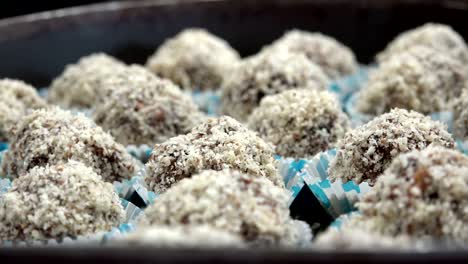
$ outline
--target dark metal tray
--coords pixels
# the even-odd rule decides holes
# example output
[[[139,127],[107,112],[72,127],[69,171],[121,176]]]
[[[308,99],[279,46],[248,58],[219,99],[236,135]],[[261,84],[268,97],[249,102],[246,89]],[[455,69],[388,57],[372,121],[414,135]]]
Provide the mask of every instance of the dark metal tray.
[[[374,54],[385,46],[394,36],[402,31],[431,21],[449,24],[468,40],[468,0],[433,1],[429,0],[274,0],[267,1],[225,0],[160,0],[156,1],[134,1],[93,5],[0,20],[0,77],[20,78],[39,87],[47,86],[52,78],[61,72],[64,65],[75,61],[81,56],[97,51],[104,51],[128,62],[142,63],[164,39],[187,27],[204,27],[227,40],[244,55],[253,54],[262,46],[280,36],[285,30],[296,27],[312,31],[320,31],[333,36],[351,47],[357,54],[359,61],[365,63],[371,62]],[[468,263],[468,252],[397,253],[383,252],[362,253],[273,251],[263,250],[250,251],[224,250],[133,249],[93,248],[0,249],[0,262],[5,263],[45,262],[50,263],[153,263],[194,263],[207,262],[254,263],[300,262],[309,263],[432,263],[444,261],[448,263]]]

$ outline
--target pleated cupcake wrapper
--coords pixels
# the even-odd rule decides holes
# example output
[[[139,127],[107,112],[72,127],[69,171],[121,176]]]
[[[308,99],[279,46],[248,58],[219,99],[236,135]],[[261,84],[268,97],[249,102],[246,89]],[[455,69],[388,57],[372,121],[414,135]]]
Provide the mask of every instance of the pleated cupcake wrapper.
[[[374,66],[369,66],[361,65],[356,73],[344,77],[334,81],[330,84],[329,89],[332,92],[337,94],[343,106],[348,99],[352,94],[360,90],[363,84],[368,80],[368,76],[369,72]]]
[[[344,105],[345,111],[349,116],[351,121],[351,125],[353,128],[364,124],[368,122],[374,118],[374,116],[359,112],[357,108],[357,101],[360,93],[353,93],[349,98]],[[428,115],[434,120],[438,121],[446,125],[449,132],[452,133],[453,129],[453,113],[448,111],[444,111],[440,112],[435,112]]]
[[[351,125],[354,128],[362,125],[368,122],[374,118],[374,116],[362,113],[358,111],[356,107],[356,103],[358,99],[358,94],[357,92],[349,96],[348,101],[347,99],[344,103],[344,109],[345,111],[348,115],[350,119]]]
[[[39,88],[38,91],[38,95],[44,99],[47,99],[48,95],[48,87],[42,87],[44,88]]]
[[[194,91],[190,93],[191,96],[196,105],[200,108],[199,109],[206,113],[210,116],[218,116],[220,113],[220,89],[212,91],[211,90],[205,91]]]
[[[289,203],[292,204],[304,186],[307,186],[318,200],[322,206],[329,214],[335,218],[342,214],[350,212],[355,210],[355,205],[362,195],[368,192],[371,189],[367,183],[362,183],[358,185],[353,182],[342,183],[338,180],[332,183],[328,180],[328,168],[330,163],[336,154],[336,150],[332,149],[318,154],[314,157],[308,160],[294,160],[290,159],[280,160],[279,171],[285,181],[286,188],[292,192],[292,196]]]
[[[456,145],[459,150],[466,155],[468,155],[468,139],[467,141],[457,140],[456,143]]]
[[[4,151],[8,149],[9,145],[7,142],[0,142],[0,152]]]
[[[0,197],[5,193],[6,193],[11,186],[11,180],[6,178],[0,178]]]
[[[144,163],[146,163],[148,160],[150,156],[152,151],[152,147],[146,144],[141,144],[143,145],[130,145],[126,146],[127,152],[129,153],[135,158]]]
[[[124,199],[131,202],[137,206],[142,209],[148,206],[153,203],[157,196],[154,192],[148,190],[144,181],[145,170],[144,168],[139,171],[137,175],[133,177],[129,180],[125,180],[121,182],[114,182],[114,186],[119,196]]]

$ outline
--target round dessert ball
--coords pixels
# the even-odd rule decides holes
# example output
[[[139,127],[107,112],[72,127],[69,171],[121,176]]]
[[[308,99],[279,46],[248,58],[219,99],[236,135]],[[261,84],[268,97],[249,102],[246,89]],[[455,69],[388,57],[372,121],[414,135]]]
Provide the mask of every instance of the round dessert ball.
[[[465,89],[459,99],[457,99],[455,105],[453,113],[454,115],[454,124],[453,122],[454,129],[454,133],[455,137],[464,140],[468,140],[468,89]]]
[[[75,107],[76,108],[88,108],[94,106],[100,97],[108,93],[107,87],[102,85],[101,82],[122,70],[125,69],[125,65],[116,59],[103,53],[96,53],[81,58],[77,63],[73,64],[67,65],[62,73],[58,77],[54,79],[49,89],[48,96],[49,102],[67,108]]]
[[[81,163],[74,161],[63,163],[41,167],[35,167],[22,176],[13,180],[11,188],[0,198],[0,240],[19,241],[30,241],[54,239],[58,240],[68,237],[75,238],[79,236],[91,234],[101,231],[107,231],[119,225],[124,219],[125,213],[118,196],[114,191],[112,184],[103,182],[101,177],[90,168]]]
[[[468,63],[468,47],[462,36],[455,31],[448,25],[432,23],[429,23],[400,34],[388,44],[384,51],[380,52],[377,56],[377,61],[381,63],[395,55],[405,51],[414,46],[422,45],[436,50],[441,53],[446,54],[457,60],[461,63],[464,64]]]
[[[122,72],[123,74],[103,82],[107,87],[114,87],[115,92],[95,108],[93,116],[94,121],[104,129],[114,136],[117,141],[125,145],[134,144],[153,144],[162,142],[172,137],[189,132],[191,128],[200,122],[205,117],[198,109],[189,96],[185,94],[176,86],[168,80],[161,79],[155,76],[144,68],[139,66],[131,66]]]
[[[217,118],[211,118],[193,129],[190,133],[172,138],[155,146],[146,166],[146,176],[145,180],[150,189],[158,193],[163,192],[173,184],[184,178],[188,178],[202,170],[212,170],[235,169],[251,175],[266,177],[279,186],[283,186],[282,180],[276,170],[276,164],[273,147],[267,143],[246,127],[230,117],[224,116]]]
[[[90,120],[81,114],[74,115],[57,107],[46,110],[37,110],[22,119],[18,125],[17,132],[11,141],[9,149],[4,155],[2,162],[2,173],[10,178],[20,177],[36,166],[54,165],[72,159],[79,161],[95,170],[105,181],[112,182],[127,179],[134,175],[139,168],[137,163],[126,150],[123,146],[115,142],[113,138]]]
[[[296,237],[287,234],[293,222],[289,215],[288,202],[289,196],[286,190],[275,185],[265,177],[256,177],[233,170],[224,170],[222,171],[204,171],[197,175],[187,179],[183,179],[159,196],[157,203],[147,208],[139,222],[140,226],[159,225],[175,226],[180,225],[207,225],[239,236],[247,243],[260,246],[289,245],[297,243],[286,238]]]
[[[364,217],[369,217],[380,219],[381,225],[378,231],[384,234],[393,235],[405,234],[415,237],[423,237],[428,236],[439,239],[447,239],[464,243],[468,242],[468,227],[467,223],[468,201],[468,157],[457,151],[437,146],[438,147],[429,147],[423,150],[416,150],[397,156],[379,179],[378,179],[373,189],[363,197],[358,206]]]
[[[240,236],[228,232],[223,230],[219,230],[207,225],[182,225],[170,226],[166,226],[162,225],[145,227],[137,229],[136,231],[115,241],[114,244],[125,246],[134,246],[138,247],[145,246],[149,246],[163,248],[236,248],[240,248],[244,247],[244,243]]]
[[[271,45],[266,47],[266,49],[271,49],[284,48],[291,52],[296,53],[303,54],[312,62],[318,65],[330,79],[336,79],[353,73],[357,70],[358,66],[354,53],[348,47],[329,36],[324,35],[320,33],[315,33],[299,30],[290,30],[284,34],[281,38],[272,43]]]
[[[391,162],[398,154],[408,152],[412,150],[421,150],[432,144],[439,145],[450,148],[454,148],[454,141],[442,123],[432,120],[428,117],[414,111],[409,111],[402,109],[394,109],[387,113],[375,118],[368,123],[347,132],[343,138],[337,143],[337,153],[335,158],[331,163],[328,173],[331,180],[341,179],[345,182],[352,181],[359,183],[366,181],[372,186],[378,178]]]
[[[146,66],[152,71],[160,76],[171,80],[185,89],[194,90],[218,89],[226,76],[240,60],[239,54],[225,41],[213,35],[204,29],[193,28],[184,30],[171,39],[166,40],[148,60]]]
[[[223,84],[222,88],[221,103],[221,111],[241,121],[246,120],[249,115],[255,107],[257,107],[263,97],[267,95],[277,94],[283,91],[298,88],[312,88],[322,90],[326,89],[329,81],[327,77],[319,67],[310,61],[302,54],[296,54],[288,52],[283,49],[279,49],[272,52],[263,52],[255,56],[245,59],[232,73]]]
[[[372,252],[385,250],[388,251],[403,251],[427,250],[428,246],[422,241],[416,241],[408,236],[397,236],[397,237],[381,234],[368,227],[364,227],[363,224],[372,224],[372,219],[367,220],[363,220],[363,223],[357,223],[354,225],[350,225],[342,226],[338,229],[332,227],[317,236],[313,244],[313,248],[322,250],[357,251],[365,251]]]
[[[459,97],[462,91],[466,86],[467,76],[462,65],[439,51],[422,46],[414,46],[406,51],[396,54],[384,62],[372,73],[368,82],[358,96],[357,110],[363,113],[374,115],[379,115],[389,111],[393,108],[401,108],[417,111],[426,114],[433,112],[450,110],[453,104],[453,100]]]
[[[46,107],[46,102],[38,95],[36,89],[20,80],[6,79],[0,79],[0,141],[8,141],[13,136],[16,124],[30,109],[37,109]]]
[[[316,89],[294,89],[285,91],[275,95],[270,95],[263,98],[259,106],[253,112],[249,118],[249,125],[253,130],[257,131],[262,138],[276,146],[276,154],[287,157],[301,158],[313,156],[318,153],[334,147],[338,139],[342,138],[349,128],[349,121],[347,116],[343,113],[337,100],[334,95],[326,91],[319,91]]]

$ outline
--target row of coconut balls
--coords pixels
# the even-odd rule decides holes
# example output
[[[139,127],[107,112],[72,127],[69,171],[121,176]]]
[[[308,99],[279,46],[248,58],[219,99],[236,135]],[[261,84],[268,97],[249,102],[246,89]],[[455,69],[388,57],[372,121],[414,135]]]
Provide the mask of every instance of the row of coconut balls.
[[[154,190],[162,192],[182,178],[189,177],[199,170],[212,169],[234,168],[250,174],[267,176],[275,182],[282,182],[274,175],[273,148],[235,121],[226,117],[209,121],[202,125],[193,129],[189,134],[173,138],[155,147],[152,159],[147,165],[151,173],[156,170],[155,177],[147,177],[147,183]],[[6,156],[4,164],[10,163],[8,175],[19,175],[40,164],[53,164],[54,160],[71,159],[80,159],[96,170],[105,178],[120,170],[125,174],[133,170],[136,166],[132,165],[131,159],[119,144],[108,140],[109,136],[103,136],[104,132],[85,132],[71,125],[67,128],[66,124],[82,124],[78,127],[89,127],[100,130],[93,125],[84,125],[79,121],[70,121],[71,117],[57,109],[34,112],[24,124],[12,126],[12,130],[18,137],[12,140],[11,149]],[[453,140],[441,124],[432,121],[420,114],[399,109],[374,120],[365,126],[349,132],[338,152],[337,167],[349,166],[341,169],[341,178],[355,177],[345,172],[358,171],[356,180],[374,180],[388,165],[392,159],[400,153],[415,149],[422,149],[434,142],[449,147],[453,147]],[[270,107],[265,108],[266,113],[279,101],[278,112],[286,111],[302,114],[312,112],[320,119],[324,119],[326,124],[309,130],[304,137],[303,130],[297,130],[298,135],[293,134],[290,139],[305,142],[304,152],[318,144],[307,142],[307,137],[310,133],[320,140],[327,137],[328,126],[334,127],[343,115],[336,100],[326,92],[319,92],[312,90],[292,90],[277,96],[282,100],[270,100]],[[305,98],[316,98],[321,94],[328,99],[312,100],[312,111],[301,111],[301,104],[290,103]],[[289,123],[295,125],[294,120],[289,121],[291,115],[283,114],[286,121],[280,126],[287,127]],[[170,93],[162,93],[161,97],[170,101],[176,97]],[[140,111],[138,99],[135,104],[130,106],[129,110]],[[159,110],[152,120],[163,121]],[[120,120],[120,126],[129,123],[128,116]],[[298,153],[299,158],[314,153]],[[113,180],[120,177],[110,176],[109,181]],[[20,99],[28,96],[23,95],[15,96]],[[367,158],[358,159],[363,153]],[[42,143],[50,138],[50,144]],[[286,156],[295,156],[296,154],[282,154]],[[177,92],[178,96],[186,96],[182,93]],[[295,150],[294,144],[290,144],[291,149]],[[328,112],[332,112],[331,117],[326,116]],[[323,107],[316,105],[326,102]],[[344,162],[339,162],[340,154]],[[150,78],[156,78],[151,75],[146,75]],[[33,154],[38,150],[40,155]],[[304,119],[298,118],[302,124]],[[366,179],[361,175],[369,175]],[[327,105],[332,105],[329,111]],[[160,82],[169,82],[159,79]],[[331,146],[322,146],[326,149]],[[41,121],[44,116],[46,121]],[[310,124],[315,122],[305,121]]]
[[[247,122],[263,137],[277,146],[278,152],[281,156],[302,157],[312,155],[333,145],[348,128],[346,117],[339,108],[339,104],[325,91],[331,81],[356,72],[358,66],[352,51],[332,38],[316,33],[295,30],[287,33],[281,38],[263,49],[259,54],[243,59],[224,41],[201,29],[188,29],[166,41],[147,62],[147,69],[136,65],[128,66],[104,54],[95,54],[82,58],[78,63],[67,66],[63,73],[54,80],[48,92],[48,102],[67,108],[90,108],[94,121],[114,136],[117,141],[125,145],[155,144],[177,135],[186,133],[205,116],[177,85],[186,90],[196,90],[219,89],[221,94],[221,114],[227,114],[242,122]],[[466,136],[466,110],[468,92],[463,93],[466,83],[466,60],[468,49],[462,38],[448,26],[436,24],[429,24],[402,34],[389,44],[387,48],[377,56],[379,65],[358,95],[356,107],[360,112],[376,117],[394,108],[402,108],[427,114],[442,111],[453,111],[455,115],[455,135],[463,140]],[[23,91],[35,104],[5,96],[5,121],[0,124],[0,139],[8,140],[7,131],[26,107],[42,107],[45,103],[28,91]],[[300,94],[292,93],[270,98],[262,103],[262,98],[292,89],[301,89]],[[304,131],[320,132],[319,135],[306,136]],[[207,84],[199,80],[215,80]],[[7,87],[13,85],[9,82],[1,86]],[[313,138],[322,138],[317,143]]]
[[[239,246],[279,246],[296,247],[310,244],[311,232],[306,224],[292,219],[288,207],[289,195],[276,168],[273,147],[243,125],[229,117],[210,118],[194,128],[190,133],[178,136],[155,146],[149,162],[145,166],[145,182],[148,188],[160,194],[154,204],[150,205],[136,221],[138,231],[120,242],[142,243],[141,239],[156,244],[166,242],[159,236],[173,229],[181,240],[180,232],[196,232],[213,233],[210,238],[218,234]],[[442,124],[420,114],[403,110],[394,110],[375,119],[365,126],[348,133],[348,143],[337,151],[337,157],[329,169],[331,182],[340,176],[343,181],[367,181],[375,187],[364,196],[357,206],[362,214],[343,226],[342,238],[332,228],[320,237],[317,243],[342,243],[351,231],[367,232],[368,239],[405,240],[410,247],[412,239],[428,238],[443,239],[464,243],[468,240],[466,218],[468,187],[468,157],[453,149],[453,140]],[[131,177],[141,166],[109,135],[82,114],[76,115],[58,108],[36,110],[21,121],[16,135],[2,162],[2,171],[13,180],[11,189],[0,196],[0,236],[3,241],[25,241],[73,239],[108,230],[124,221],[125,212],[110,182]],[[197,237],[198,243],[207,243],[202,238]],[[399,247],[398,243],[391,243],[391,247]],[[148,230],[154,233],[152,237],[147,234]]]

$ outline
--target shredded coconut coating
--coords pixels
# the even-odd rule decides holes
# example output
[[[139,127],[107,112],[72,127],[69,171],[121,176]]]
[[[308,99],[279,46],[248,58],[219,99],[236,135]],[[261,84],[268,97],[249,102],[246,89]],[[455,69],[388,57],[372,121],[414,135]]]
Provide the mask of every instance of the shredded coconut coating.
[[[289,217],[288,201],[289,195],[285,189],[275,186],[269,179],[262,177],[255,177],[237,171],[225,170],[223,171],[204,171],[190,178],[182,180],[169,189],[159,197],[157,203],[147,208],[139,222],[140,226],[157,225],[175,226],[180,225],[207,225],[239,236],[250,245],[261,246],[289,245],[294,242],[289,239],[293,236],[287,234],[293,224],[293,220]]]
[[[385,114],[373,119],[368,123],[355,129],[349,131],[337,144],[337,154],[335,158],[331,163],[328,173],[332,181],[340,179],[346,182],[351,180],[357,183],[367,181],[369,185],[373,185],[382,172],[389,166],[393,158],[402,153],[408,152],[412,150],[421,150],[432,144],[439,145],[450,148],[454,148],[454,141],[442,123],[432,120],[428,117],[414,111],[409,111],[402,109],[394,109],[389,113]]]
[[[378,179],[374,188],[364,196],[358,206],[364,217],[378,218],[382,223],[378,231],[384,234],[393,235],[405,234],[415,237],[423,237],[428,236],[441,239],[449,239],[460,242],[468,243],[468,157],[457,151],[438,147],[430,147],[420,151],[414,151],[398,156]]]
[[[281,38],[272,43],[271,45],[266,47],[266,49],[271,49],[284,48],[291,52],[296,53],[303,54],[312,62],[318,65],[330,79],[337,79],[344,76],[352,74],[357,70],[358,66],[355,56],[351,49],[329,36],[324,35],[320,33],[315,33],[299,30],[290,30],[284,34]]]
[[[30,241],[54,239],[59,240],[66,237],[75,238],[82,235],[92,234],[99,231],[107,231],[124,221],[125,213],[118,196],[114,191],[112,184],[103,182],[101,177],[90,168],[81,163],[74,161],[50,166],[36,167],[12,182],[12,187],[0,198],[0,240],[19,241]]]
[[[140,247],[143,246],[148,246],[164,248],[241,248],[245,247],[245,244],[239,235],[236,235],[223,230],[219,230],[207,225],[202,225],[198,226],[194,225],[184,225],[168,226],[161,225],[157,226],[153,226],[140,228],[134,232],[114,242],[114,244],[120,245]]]
[[[459,97],[462,91],[466,86],[467,76],[465,72],[464,67],[455,60],[438,51],[422,46],[414,46],[406,51],[396,54],[381,64],[378,69],[372,73],[368,82],[360,93],[357,103],[357,109],[361,112],[374,115],[379,115],[389,111],[393,108],[401,108],[417,111],[426,114],[434,112],[450,110],[453,104],[454,99]]]
[[[296,54],[288,52],[283,49],[279,49],[272,52],[263,52],[255,56],[245,59],[229,76],[223,84],[222,88],[221,103],[221,111],[239,120],[244,121],[256,106],[257,107],[264,96],[269,95],[276,94],[286,90],[298,88],[316,88],[322,90],[326,89],[329,80],[323,72],[318,66],[311,62],[303,54]]]
[[[282,180],[276,170],[276,164],[273,147],[260,138],[252,131],[230,117],[225,116],[217,118],[211,118],[193,129],[190,133],[172,138],[167,141],[155,146],[146,166],[146,176],[145,180],[150,189],[158,193],[163,192],[173,184],[184,178],[188,178],[202,170],[212,170],[235,169],[253,175],[266,177],[279,186],[283,186]]]
[[[42,100],[33,87],[19,80],[7,79],[0,79],[0,141],[8,141],[13,136],[15,124],[31,109],[37,109],[46,107],[46,103]]]
[[[104,96],[109,93],[106,86],[102,85],[102,81],[126,68],[123,63],[112,57],[103,53],[96,53],[81,58],[77,63],[73,64],[67,65],[65,69],[52,83],[49,89],[48,97],[48,101],[66,108],[89,108],[94,106],[100,97]]]
[[[456,101],[453,113],[454,115],[454,120],[453,124],[454,128],[454,133],[455,137],[464,140],[468,140],[468,89],[465,89],[460,97]]]
[[[406,235],[393,236],[380,234],[372,229],[375,224],[373,219],[364,219],[361,217],[354,217],[348,221],[350,222],[345,224],[339,229],[333,228],[329,228],[324,232],[318,235],[317,239],[313,242],[313,248],[322,250],[345,251],[403,251],[424,250],[429,248],[425,241],[418,241]]]
[[[152,71],[160,76],[171,80],[183,88],[191,90],[196,89],[204,90],[209,89],[218,89],[226,76],[236,65],[240,60],[239,54],[225,41],[213,35],[204,29],[193,28],[184,30],[171,39],[166,40],[148,60],[146,66]]]
[[[468,47],[462,36],[455,31],[448,25],[432,23],[428,23],[421,26],[399,34],[394,40],[389,43],[385,50],[377,55],[377,61],[381,63],[395,55],[405,51],[414,46],[422,45],[436,50],[449,56],[463,64],[468,63]]]
[[[96,107],[93,116],[94,121],[104,129],[114,136],[117,141],[125,145],[134,144],[153,144],[162,142],[177,135],[186,133],[203,119],[204,115],[200,112],[189,96],[185,94],[176,86],[168,80],[160,79],[144,68],[136,65],[127,68],[120,77],[115,77],[103,82],[110,87],[115,87],[115,92],[103,102]]]
[[[301,158],[314,156],[317,153],[334,147],[338,139],[342,138],[349,128],[349,122],[348,118],[341,109],[338,101],[334,95],[326,91],[319,91],[316,89],[295,89],[285,91],[275,95],[270,95],[263,98],[260,104],[249,117],[249,125],[253,130],[257,131],[262,138],[276,146],[276,154],[287,157]]]
[[[59,108],[53,108],[46,110],[37,110],[28,115],[19,123],[16,135],[11,141],[9,149],[4,155],[2,163],[2,173],[10,178],[16,178],[37,166],[54,165],[72,159],[79,161],[92,168],[108,182],[119,181],[130,178],[138,169],[138,164],[131,156],[122,145],[115,142],[113,138],[90,120],[81,114],[74,115]]]

